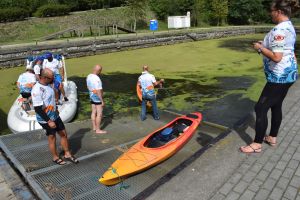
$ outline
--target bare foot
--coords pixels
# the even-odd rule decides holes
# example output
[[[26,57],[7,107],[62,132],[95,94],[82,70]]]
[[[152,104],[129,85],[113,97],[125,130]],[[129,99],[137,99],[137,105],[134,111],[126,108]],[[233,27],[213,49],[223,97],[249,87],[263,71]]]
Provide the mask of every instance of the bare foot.
[[[108,131],[100,130],[96,130],[95,133],[98,134],[106,134],[107,132]]]

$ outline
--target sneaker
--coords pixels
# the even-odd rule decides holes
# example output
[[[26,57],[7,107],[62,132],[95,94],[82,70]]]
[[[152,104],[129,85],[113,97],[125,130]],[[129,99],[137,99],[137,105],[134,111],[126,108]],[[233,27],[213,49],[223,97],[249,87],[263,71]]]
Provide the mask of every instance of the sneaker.
[[[64,97],[64,101],[68,101],[70,100],[66,97]]]
[[[155,120],[160,120],[160,117],[156,117],[156,118],[153,119]]]

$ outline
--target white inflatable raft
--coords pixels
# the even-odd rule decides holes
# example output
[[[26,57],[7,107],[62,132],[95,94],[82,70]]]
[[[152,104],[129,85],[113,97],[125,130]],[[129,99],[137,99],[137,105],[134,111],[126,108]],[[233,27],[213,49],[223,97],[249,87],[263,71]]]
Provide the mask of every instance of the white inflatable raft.
[[[22,101],[22,96],[20,95],[13,104],[8,114],[7,121],[9,129],[14,133],[24,132],[29,131],[40,129],[42,129],[42,128],[36,120],[36,116],[34,110],[28,111],[24,111],[22,107],[21,109]],[[66,68],[65,70],[65,79],[63,83],[65,92],[69,100],[68,102],[63,101],[62,105],[58,105],[59,116],[60,116],[63,122],[69,122],[73,119],[76,114],[77,110],[77,88],[76,84],[72,81],[67,81],[66,74]],[[64,63],[64,58],[63,61]]]

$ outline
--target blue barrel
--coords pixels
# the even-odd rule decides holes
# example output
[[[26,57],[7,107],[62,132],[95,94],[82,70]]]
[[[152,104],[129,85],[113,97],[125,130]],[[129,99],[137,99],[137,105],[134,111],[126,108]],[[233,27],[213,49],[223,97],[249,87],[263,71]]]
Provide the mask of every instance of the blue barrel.
[[[150,29],[151,31],[155,31],[158,30],[158,21],[156,20],[150,20]]]

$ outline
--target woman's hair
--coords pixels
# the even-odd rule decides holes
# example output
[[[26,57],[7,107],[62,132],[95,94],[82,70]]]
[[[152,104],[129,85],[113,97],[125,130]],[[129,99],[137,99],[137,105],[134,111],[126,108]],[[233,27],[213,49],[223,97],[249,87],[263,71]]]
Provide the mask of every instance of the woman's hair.
[[[294,13],[298,11],[300,9],[299,2],[298,0],[274,0],[272,4],[272,8],[275,8],[277,10],[281,10],[285,15],[289,17]]]

